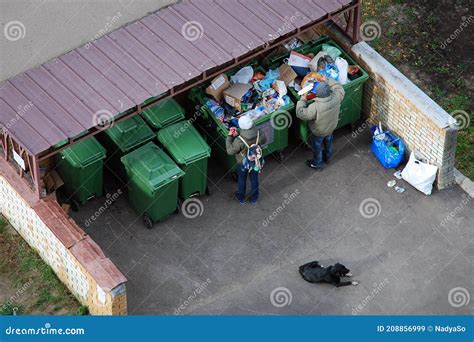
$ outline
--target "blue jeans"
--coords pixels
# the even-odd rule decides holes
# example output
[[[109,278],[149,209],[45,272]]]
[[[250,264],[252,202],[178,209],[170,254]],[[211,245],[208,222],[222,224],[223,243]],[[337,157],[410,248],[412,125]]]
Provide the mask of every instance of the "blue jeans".
[[[246,190],[247,176],[250,175],[251,189],[251,201],[255,203],[258,199],[259,193],[259,173],[255,171],[249,171],[241,164],[237,164],[238,184],[238,191],[237,196],[240,201],[244,201],[245,199]]]
[[[312,137],[313,159],[312,164],[317,167],[321,167],[324,163],[324,161],[328,161],[331,156],[331,149],[333,138],[333,134],[327,136],[321,137],[323,136],[317,136],[313,135]]]

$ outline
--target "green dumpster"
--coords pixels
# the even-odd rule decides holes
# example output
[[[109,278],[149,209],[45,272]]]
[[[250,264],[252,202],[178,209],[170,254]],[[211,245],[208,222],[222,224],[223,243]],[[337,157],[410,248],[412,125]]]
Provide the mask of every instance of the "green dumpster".
[[[363,84],[369,77],[367,72],[360,67],[359,77],[351,81],[343,86],[345,92],[345,96],[341,104],[339,122],[337,128],[354,123],[360,119],[363,95]],[[358,64],[338,45],[327,37],[323,37],[314,41],[308,43],[295,50],[303,54],[313,53],[315,55],[322,50],[322,44],[328,44],[336,47],[342,52],[341,57],[347,60],[350,66]],[[293,126],[297,134],[303,142],[307,143],[311,134],[307,122],[299,120]],[[283,55],[272,57],[266,64],[268,67],[275,68],[282,64],[284,59],[288,57],[289,53]],[[296,103],[300,98],[297,92],[294,88],[288,87],[289,94]],[[308,101],[309,106],[313,101]]]
[[[180,179],[179,195],[182,200],[192,196],[201,195],[209,192],[207,188],[207,178],[208,160],[211,150],[205,141],[194,127],[190,121],[182,121],[162,129],[157,134],[158,139],[168,152],[185,173]]]
[[[153,224],[166,218],[173,213],[178,211],[178,198],[179,178],[185,174],[168,155],[154,143],[150,142],[145,145],[122,157],[121,161],[125,167],[128,178],[127,186],[129,203],[132,208],[139,216],[143,217],[144,223],[147,228],[151,228]]]
[[[116,124],[102,133],[100,137],[108,152],[108,158],[106,162],[107,165],[118,178],[125,182],[126,178],[125,170],[120,160],[122,156],[123,156],[144,144],[150,141],[155,137],[153,132],[141,117],[135,116],[131,118]]]
[[[262,147],[264,157],[273,154],[281,161],[282,157],[281,151],[285,149],[288,145],[288,128],[291,123],[291,113],[294,109],[294,103],[290,101],[290,103],[281,107],[275,111],[257,119],[254,123],[266,136],[266,143]],[[235,171],[236,163],[235,156],[229,156],[226,151],[225,143],[228,131],[224,125],[212,112],[206,104],[205,86],[201,86],[193,89],[190,93],[189,99],[199,105],[203,118],[207,123],[207,130],[208,140],[212,141],[211,147],[213,156],[224,166],[226,172]],[[265,71],[260,67],[254,67],[254,71]],[[236,72],[236,71],[228,73],[231,75]]]
[[[182,106],[175,100],[170,98],[159,101],[156,105],[155,105],[147,109],[141,113],[141,115],[152,129],[157,130],[182,120],[185,118],[185,112]]]
[[[73,204],[73,209],[76,210],[79,204],[85,204],[89,199],[103,195],[103,160],[106,156],[106,151],[93,136],[76,144],[58,153],[57,158],[57,170],[59,174],[64,182],[64,190],[71,199],[71,204]]]

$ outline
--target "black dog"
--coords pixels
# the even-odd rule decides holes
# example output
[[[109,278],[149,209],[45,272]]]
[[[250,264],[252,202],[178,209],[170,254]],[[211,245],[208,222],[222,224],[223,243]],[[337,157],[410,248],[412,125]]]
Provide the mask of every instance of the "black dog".
[[[314,261],[303,265],[299,267],[299,271],[302,277],[307,281],[311,283],[329,283],[337,287],[352,285],[358,285],[358,282],[354,281],[345,281],[341,282],[341,278],[346,277],[351,277],[352,275],[349,270],[343,265],[337,262],[335,265],[327,267],[320,265],[318,261]]]

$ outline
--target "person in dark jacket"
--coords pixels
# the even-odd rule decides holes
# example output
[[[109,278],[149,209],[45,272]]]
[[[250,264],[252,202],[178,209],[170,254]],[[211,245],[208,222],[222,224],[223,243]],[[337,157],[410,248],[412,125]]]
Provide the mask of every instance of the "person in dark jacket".
[[[336,81],[330,79],[325,82],[320,82],[317,86],[315,90],[316,97],[313,103],[307,106],[306,99],[306,95],[302,96],[296,107],[296,116],[300,119],[308,122],[309,127],[312,132],[312,137],[311,139],[313,151],[313,159],[306,162],[309,167],[318,170],[322,169],[325,163],[329,162],[331,155],[331,149],[333,138],[333,131],[336,129],[339,119],[340,106],[345,94],[345,92],[341,84]]]
[[[256,143],[261,146],[265,143],[266,140],[263,132],[254,127],[252,119],[247,116],[242,116],[238,121],[240,129],[240,139],[238,136],[236,130],[230,130],[226,140],[226,148],[227,154],[236,156],[238,181],[238,190],[235,194],[236,198],[241,204],[245,204],[247,176],[250,176],[251,188],[251,194],[250,199],[252,204],[257,204],[259,193],[259,172],[254,170],[248,170],[243,164],[243,160],[247,153],[248,148],[242,140],[243,138],[249,147]]]

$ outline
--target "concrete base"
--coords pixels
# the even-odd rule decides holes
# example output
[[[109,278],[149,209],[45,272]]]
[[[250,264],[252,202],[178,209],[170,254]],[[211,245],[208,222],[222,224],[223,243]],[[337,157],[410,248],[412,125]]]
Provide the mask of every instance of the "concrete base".
[[[471,197],[474,198],[474,182],[464,175],[457,169],[455,169],[454,172],[455,180],[458,185]]]
[[[384,170],[370,151],[368,131],[356,135],[345,129],[336,132],[333,160],[322,172],[314,172],[304,164],[311,154],[301,146],[292,145],[287,152],[288,159],[280,164],[270,157],[261,176],[261,195],[258,205],[241,205],[232,198],[237,186],[229,176],[222,173],[218,164],[211,163],[209,173],[212,195],[199,198],[203,206],[201,215],[191,219],[179,214],[159,223],[151,230],[147,230],[129,207],[124,193],[87,228],[83,223],[104,204],[104,197],[89,203],[72,216],[102,248],[127,277],[129,314],[263,315],[396,314],[473,314],[473,303],[455,309],[447,298],[450,290],[458,286],[472,291],[474,247],[474,201],[460,205],[464,192],[457,186],[425,196],[400,179],[396,182],[407,190],[401,195],[385,185],[393,178],[394,170]],[[326,266],[339,261],[349,267],[360,285],[340,288],[305,282],[298,273],[298,266],[316,259]]]

